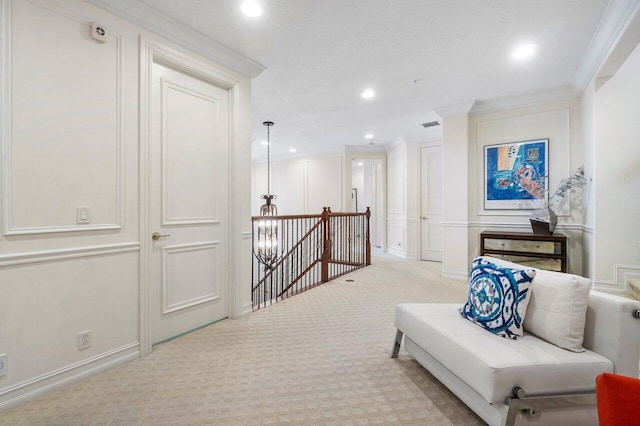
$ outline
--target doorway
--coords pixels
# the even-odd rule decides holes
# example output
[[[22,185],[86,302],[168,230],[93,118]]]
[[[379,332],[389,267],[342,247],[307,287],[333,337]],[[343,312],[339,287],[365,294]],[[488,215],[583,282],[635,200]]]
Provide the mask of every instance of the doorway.
[[[437,146],[433,147],[425,147],[420,149],[420,187],[421,195],[420,200],[421,218],[420,222],[421,234],[421,259],[429,261],[442,261],[442,235],[443,231],[442,222],[443,190],[442,151],[442,146]]]
[[[384,246],[384,187],[384,169],[382,159],[360,158],[353,158],[351,166],[351,211],[356,212],[365,212],[368,206],[371,212],[370,221],[370,241],[372,248],[382,249]]]
[[[227,231],[228,151],[229,129],[228,110],[229,96],[227,90],[183,72],[153,62],[152,69],[149,162],[150,191],[148,204],[151,238],[149,273],[150,284],[151,342],[156,344],[227,317],[226,283],[228,246]]]

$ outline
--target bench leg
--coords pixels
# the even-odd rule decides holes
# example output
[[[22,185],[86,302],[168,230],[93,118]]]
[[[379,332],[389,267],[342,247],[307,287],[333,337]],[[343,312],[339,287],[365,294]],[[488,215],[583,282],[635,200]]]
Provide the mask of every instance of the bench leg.
[[[392,352],[391,358],[397,358],[398,356],[402,340],[403,335],[402,331],[398,329],[396,335],[394,344]]]
[[[518,412],[530,417],[539,417],[543,411],[547,408],[572,407],[588,405],[596,405],[596,394],[592,391],[579,393],[565,394],[543,395],[527,397],[523,392],[521,397],[515,396],[506,398],[507,411],[503,417],[502,422],[502,426],[514,426]],[[514,395],[517,388],[514,388]]]

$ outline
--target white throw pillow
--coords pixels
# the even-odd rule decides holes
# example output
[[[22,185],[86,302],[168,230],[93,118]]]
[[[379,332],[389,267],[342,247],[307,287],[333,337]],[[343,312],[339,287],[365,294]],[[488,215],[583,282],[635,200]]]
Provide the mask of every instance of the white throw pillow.
[[[530,289],[531,295],[524,321],[524,330],[559,347],[575,352],[582,352],[586,349],[582,347],[591,282],[587,279],[576,275],[538,269]],[[497,259],[486,257],[490,261],[500,265],[511,267],[524,267],[521,265]]]
[[[581,352],[585,350],[582,345],[584,337],[584,333],[591,281],[583,277],[556,272],[539,270],[531,289],[532,293],[524,323],[524,329],[547,341],[565,349],[576,352]]]

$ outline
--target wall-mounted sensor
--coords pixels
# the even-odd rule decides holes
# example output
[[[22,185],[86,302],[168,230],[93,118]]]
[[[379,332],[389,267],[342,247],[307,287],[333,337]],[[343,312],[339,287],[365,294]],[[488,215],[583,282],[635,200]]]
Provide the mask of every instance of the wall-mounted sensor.
[[[93,22],[91,24],[91,37],[92,39],[101,43],[105,43],[107,40],[106,36],[107,34],[105,27],[97,23]]]

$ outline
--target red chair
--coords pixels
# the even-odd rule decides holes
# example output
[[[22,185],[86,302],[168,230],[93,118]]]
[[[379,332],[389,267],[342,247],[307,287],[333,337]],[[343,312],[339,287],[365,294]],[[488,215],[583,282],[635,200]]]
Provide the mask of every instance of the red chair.
[[[596,378],[596,393],[599,422],[600,426],[625,426],[640,425],[640,379],[608,373],[603,373]]]

